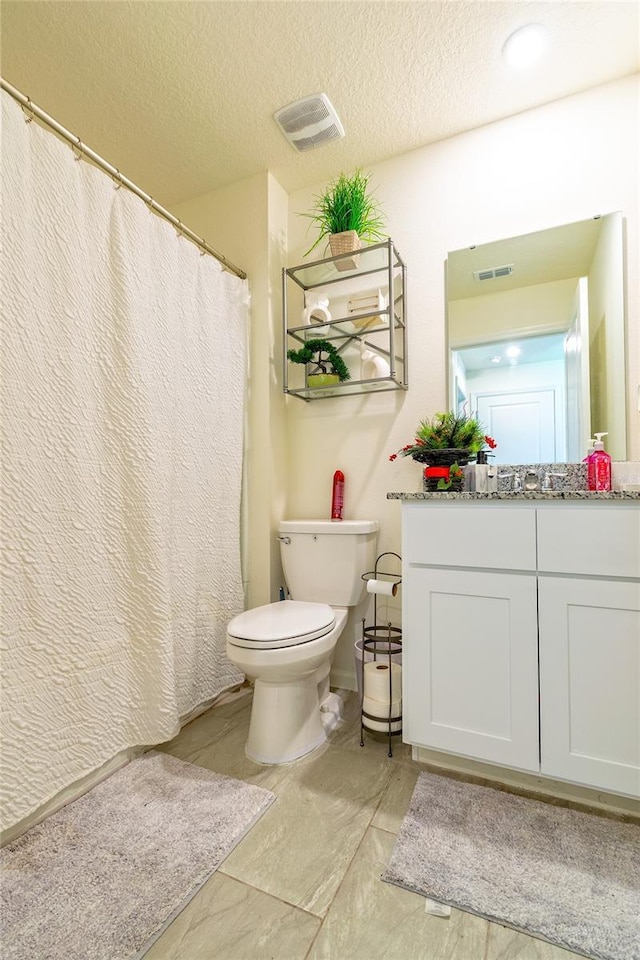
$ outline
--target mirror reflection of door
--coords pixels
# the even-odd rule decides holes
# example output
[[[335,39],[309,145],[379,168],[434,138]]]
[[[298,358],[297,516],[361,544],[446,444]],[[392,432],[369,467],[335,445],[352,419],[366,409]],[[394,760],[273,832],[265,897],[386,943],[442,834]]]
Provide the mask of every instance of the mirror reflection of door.
[[[497,442],[497,463],[582,461],[590,438],[597,431],[607,431],[606,448],[615,460],[626,458],[626,403],[623,280],[622,214],[618,213],[449,253],[447,263],[447,330],[449,346],[449,401],[451,408],[476,413]],[[535,359],[535,349],[553,345],[556,354]],[[501,370],[501,380],[488,373],[492,363]],[[516,357],[505,356],[509,347],[522,350]],[[534,394],[550,394],[549,398],[533,403]],[[552,435],[554,456],[542,456],[549,451]],[[522,438],[514,445],[517,432]],[[483,351],[481,360],[474,352]]]
[[[457,411],[475,412],[489,434],[499,442],[495,451],[497,463],[558,462],[566,461],[566,404],[564,334],[510,340],[461,349],[453,352],[456,373]]]
[[[554,390],[522,392],[516,394],[479,396],[477,406],[478,415],[482,423],[488,426],[491,437],[500,437],[500,462],[516,464],[526,462],[552,463],[565,459],[557,445],[564,446],[563,437],[557,436],[554,412]]]

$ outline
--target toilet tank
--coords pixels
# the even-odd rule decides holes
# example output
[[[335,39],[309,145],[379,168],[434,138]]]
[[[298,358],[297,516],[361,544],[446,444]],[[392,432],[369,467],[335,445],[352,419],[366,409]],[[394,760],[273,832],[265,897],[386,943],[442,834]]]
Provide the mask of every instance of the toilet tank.
[[[377,521],[362,520],[331,521],[327,520],[282,521],[278,528],[284,574],[292,599],[325,603],[335,606],[355,606],[362,600],[366,591],[366,584],[361,575],[373,569],[375,563],[378,525]]]

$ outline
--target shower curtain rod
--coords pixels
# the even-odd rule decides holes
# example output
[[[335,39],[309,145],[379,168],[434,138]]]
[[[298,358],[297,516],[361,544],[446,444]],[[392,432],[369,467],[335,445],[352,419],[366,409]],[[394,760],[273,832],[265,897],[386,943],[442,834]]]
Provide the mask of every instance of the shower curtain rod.
[[[177,230],[179,235],[186,237],[198,246],[202,252],[212,256],[222,264],[223,268],[242,279],[246,279],[246,273],[216,251],[202,238],[189,229],[177,218],[159,204],[134,183],[122,175],[118,169],[114,167],[87,146],[83,142],[36,105],[16,88],[0,77],[0,87],[12,96],[31,115],[26,122],[36,117],[59,134],[84,156],[88,158],[115,180],[119,186],[124,186],[145,202],[151,210],[172,224]]]

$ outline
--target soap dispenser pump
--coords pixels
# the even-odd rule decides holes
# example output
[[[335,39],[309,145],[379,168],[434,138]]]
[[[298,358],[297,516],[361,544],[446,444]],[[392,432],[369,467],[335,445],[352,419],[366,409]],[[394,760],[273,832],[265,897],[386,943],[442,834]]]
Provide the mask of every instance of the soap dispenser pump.
[[[604,449],[604,444],[601,437],[609,435],[605,432],[596,432],[594,446],[589,465],[588,474],[589,489],[602,492],[611,491],[611,457]]]

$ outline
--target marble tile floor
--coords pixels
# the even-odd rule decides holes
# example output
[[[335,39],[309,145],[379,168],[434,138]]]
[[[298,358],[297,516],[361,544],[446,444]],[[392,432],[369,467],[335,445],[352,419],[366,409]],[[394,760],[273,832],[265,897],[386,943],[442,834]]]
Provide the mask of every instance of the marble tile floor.
[[[302,760],[282,766],[262,766],[247,759],[244,753],[251,705],[250,688],[188,723],[174,740],[158,748],[197,765],[271,789],[278,798],[147,953],[147,960],[471,960],[569,960],[577,955],[454,908],[448,920],[424,914],[424,898],[380,880],[422,765],[412,760],[410,748],[393,737],[393,759],[387,758],[388,738],[365,732],[365,746],[361,748],[358,694],[342,690],[346,715],[327,743]]]

